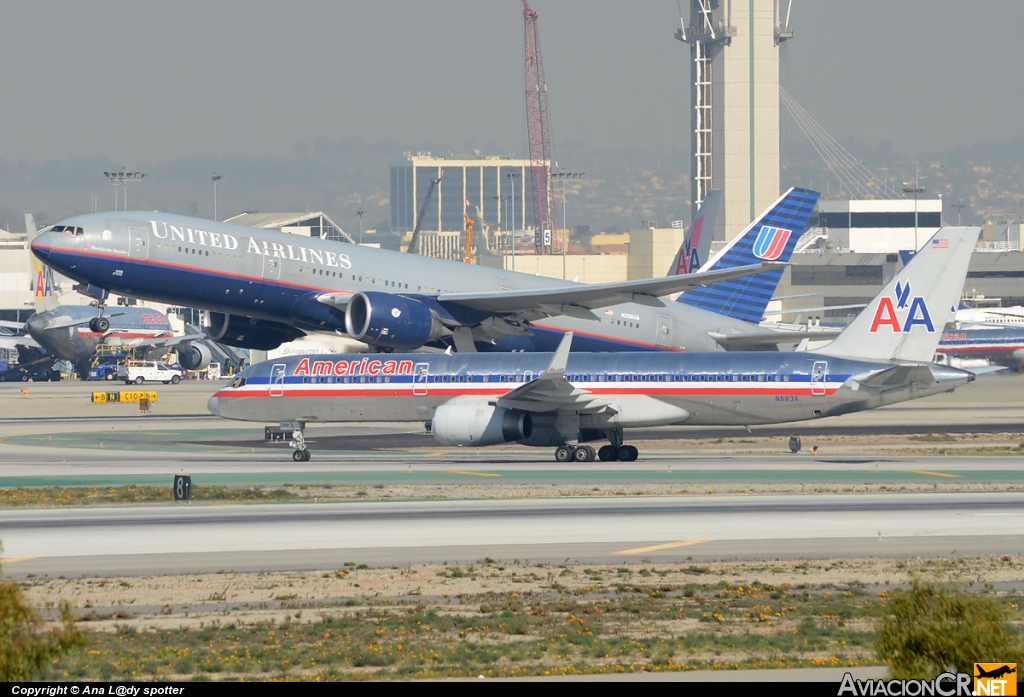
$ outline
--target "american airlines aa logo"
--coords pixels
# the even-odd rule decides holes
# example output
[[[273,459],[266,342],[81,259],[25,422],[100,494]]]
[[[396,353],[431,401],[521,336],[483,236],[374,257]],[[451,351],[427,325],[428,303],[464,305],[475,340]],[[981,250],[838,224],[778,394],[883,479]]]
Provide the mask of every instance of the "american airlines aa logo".
[[[869,333],[877,333],[881,327],[889,327],[893,333],[908,333],[916,324],[926,327],[928,332],[934,332],[934,326],[924,298],[919,296],[910,298],[911,289],[909,281],[904,285],[898,280],[895,286],[895,297],[896,303],[894,307],[893,298],[887,297],[882,297],[875,311]],[[906,318],[901,323],[900,316],[905,310]]]
[[[49,268],[45,267],[38,270],[35,291],[36,299],[52,295],[53,287],[52,277]]]
[[[683,275],[688,274],[699,269],[701,265],[696,248],[691,250],[691,245],[689,241],[684,243],[684,248],[680,255],[676,271],[676,275]]]
[[[791,230],[768,226],[763,226],[753,244],[753,252],[756,257],[769,261],[776,260],[781,256],[792,233]]]

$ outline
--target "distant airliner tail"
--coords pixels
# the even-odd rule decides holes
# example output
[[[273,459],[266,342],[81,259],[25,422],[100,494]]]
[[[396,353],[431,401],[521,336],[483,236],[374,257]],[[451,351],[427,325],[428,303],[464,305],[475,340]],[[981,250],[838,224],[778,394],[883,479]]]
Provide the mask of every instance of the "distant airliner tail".
[[[704,199],[692,224],[686,233],[683,243],[679,249],[670,267],[667,275],[671,276],[686,274],[697,271],[708,258],[721,199],[721,191],[714,189],[708,192]]]
[[[54,286],[53,274],[51,269],[42,264],[36,256],[29,251],[33,274],[32,281],[36,311],[41,313],[56,308],[59,304],[53,294]],[[30,244],[37,235],[38,231],[32,214],[25,214],[25,225]]]
[[[819,196],[818,192],[792,187],[760,216],[701,267],[701,271],[724,269],[767,261],[788,262],[799,238],[805,231],[812,212]],[[678,301],[695,307],[756,324],[761,321],[768,303],[774,294],[784,269],[778,268],[758,274],[687,290],[679,296]]]
[[[980,227],[946,227],[940,229],[833,342],[816,352],[832,355],[869,360],[931,362],[946,324],[953,319],[964,284],[971,256],[980,233]]]

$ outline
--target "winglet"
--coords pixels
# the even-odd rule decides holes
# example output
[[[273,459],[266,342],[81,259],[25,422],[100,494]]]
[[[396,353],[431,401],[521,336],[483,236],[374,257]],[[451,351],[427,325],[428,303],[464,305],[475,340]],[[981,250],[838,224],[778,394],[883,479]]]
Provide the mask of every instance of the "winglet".
[[[572,343],[573,336],[573,332],[567,332],[563,337],[554,354],[545,372],[546,373],[564,373]]]

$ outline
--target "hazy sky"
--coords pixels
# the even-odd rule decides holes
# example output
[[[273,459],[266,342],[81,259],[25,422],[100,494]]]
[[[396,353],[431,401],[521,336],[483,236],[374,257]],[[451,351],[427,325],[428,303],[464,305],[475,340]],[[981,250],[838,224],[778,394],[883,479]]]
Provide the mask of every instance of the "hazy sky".
[[[129,165],[194,155],[289,153],[296,142],[357,136],[372,141],[472,143],[493,153],[522,152],[524,129],[522,5],[519,0],[379,0],[330,2],[231,0],[156,2],[42,1],[6,3],[0,28],[0,93],[5,98],[0,158],[38,161],[100,154]],[[797,100],[837,138],[854,137],[871,144],[886,138],[900,152],[938,151],[983,140],[1003,140],[1023,136],[1024,3],[1019,0],[812,0],[795,0],[791,19],[797,35],[785,48],[783,80]],[[679,18],[675,0],[532,0],[538,12],[555,139],[625,147],[688,143],[688,48],[672,37]]]

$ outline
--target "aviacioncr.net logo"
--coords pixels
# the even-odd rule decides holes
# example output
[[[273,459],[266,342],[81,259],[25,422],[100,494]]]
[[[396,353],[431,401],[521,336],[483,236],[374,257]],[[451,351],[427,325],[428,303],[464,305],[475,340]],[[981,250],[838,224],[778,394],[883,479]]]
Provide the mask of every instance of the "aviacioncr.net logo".
[[[881,329],[887,326],[892,333],[908,333],[916,325],[923,326],[930,334],[935,330],[926,301],[922,296],[911,297],[911,289],[909,281],[904,285],[898,280],[895,286],[895,298],[882,297],[875,311],[870,329],[870,333],[877,333]]]

